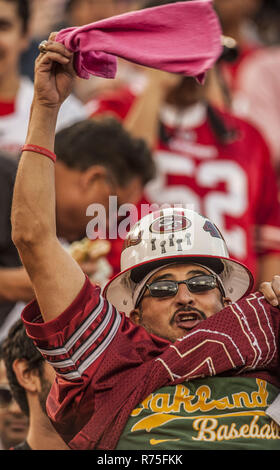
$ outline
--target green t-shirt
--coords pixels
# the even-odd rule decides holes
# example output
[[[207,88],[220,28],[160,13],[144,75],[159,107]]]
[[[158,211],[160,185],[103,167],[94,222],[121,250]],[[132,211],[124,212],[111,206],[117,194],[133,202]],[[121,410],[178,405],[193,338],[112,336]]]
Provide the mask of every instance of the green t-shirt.
[[[175,386],[164,387],[149,395],[131,414],[117,446],[118,450],[145,450],[149,449],[182,450],[228,450],[232,449],[257,450],[280,450],[280,427],[265,413],[266,409],[278,395],[279,391],[276,387],[261,379],[240,377],[212,377],[188,382]]]

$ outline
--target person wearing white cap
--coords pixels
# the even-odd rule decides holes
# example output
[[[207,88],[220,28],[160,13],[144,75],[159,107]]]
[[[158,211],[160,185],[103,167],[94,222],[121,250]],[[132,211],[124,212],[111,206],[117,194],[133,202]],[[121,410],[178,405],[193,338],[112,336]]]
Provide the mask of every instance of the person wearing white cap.
[[[79,266],[58,242],[55,225],[54,134],[58,109],[73,85],[72,54],[61,44],[49,40],[37,60],[35,70],[35,92],[29,125],[29,130],[19,166],[15,185],[12,212],[13,239],[32,283],[37,298],[24,309],[22,317],[28,334],[44,357],[56,370],[56,379],[47,400],[47,411],[56,429],[71,449],[128,449],[257,448],[280,448],[280,427],[265,412],[279,392],[279,341],[280,319],[279,310],[268,303],[260,292],[250,293],[254,280],[247,268],[229,257],[222,235],[210,220],[186,208],[169,208],[143,217],[127,236],[121,260],[122,272],[111,280],[101,296],[100,288],[89,281]],[[280,300],[279,276],[263,288],[271,302]]]
[[[122,271],[109,282],[104,290],[104,294],[107,298],[118,310],[126,313],[136,323],[144,323],[146,328],[159,335],[171,341],[175,341],[202,320],[219,311],[231,301],[237,301],[252,289],[253,279],[249,270],[240,263],[229,258],[227,248],[224,240],[218,229],[209,220],[193,211],[182,207],[177,209],[167,208],[144,217],[127,236],[124,249],[121,256]],[[169,313],[163,326],[163,331],[160,330],[161,324],[159,316],[156,312],[160,309],[162,318],[165,307]],[[176,279],[177,272],[187,287],[180,289]],[[172,303],[176,304],[177,309],[180,314],[173,318],[174,312],[170,311]],[[177,304],[177,296],[181,293],[185,300],[181,300],[181,305]],[[150,311],[148,323],[146,323],[146,310]],[[193,308],[197,303],[200,307],[200,311]],[[151,320],[154,327],[148,327]],[[170,324],[175,331],[170,332]],[[183,314],[185,321],[180,321]]]

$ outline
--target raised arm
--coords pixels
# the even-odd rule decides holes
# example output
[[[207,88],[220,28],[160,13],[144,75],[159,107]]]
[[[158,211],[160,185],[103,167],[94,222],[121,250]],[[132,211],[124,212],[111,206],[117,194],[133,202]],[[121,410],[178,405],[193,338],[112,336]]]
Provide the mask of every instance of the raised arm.
[[[78,265],[61,245],[56,236],[54,163],[50,158],[35,152],[25,151],[21,154],[14,190],[11,219],[12,223],[12,238],[19,252],[22,262],[28,273],[44,320],[48,321],[56,317],[69,306],[83,286],[85,279],[84,274]],[[54,42],[55,37],[54,33],[50,36],[46,49],[46,53],[40,53],[35,64],[34,96],[30,114],[30,120],[26,143],[42,147],[53,152],[57,116],[62,102],[67,98],[71,91],[75,74],[72,65],[72,54],[61,44]]]
[[[147,69],[147,84],[145,90],[137,99],[133,105],[125,119],[124,124],[127,131],[137,138],[143,138],[152,150],[155,146],[158,138],[159,122],[159,114],[160,108],[170,90],[178,84],[181,79],[180,75],[173,74],[153,69]]]

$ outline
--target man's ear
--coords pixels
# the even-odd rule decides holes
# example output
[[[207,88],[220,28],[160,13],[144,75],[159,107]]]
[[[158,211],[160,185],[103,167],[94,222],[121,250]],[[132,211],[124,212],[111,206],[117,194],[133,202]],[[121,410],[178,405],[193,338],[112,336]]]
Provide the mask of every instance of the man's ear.
[[[129,316],[131,321],[135,324],[138,325],[140,324],[140,321],[142,317],[140,310],[141,309],[135,309],[131,311]]]
[[[40,388],[40,380],[37,370],[29,370],[28,362],[24,359],[16,359],[13,363],[12,367],[15,374],[18,382],[26,391],[33,392],[37,392]]]
[[[102,180],[107,179],[108,176],[106,168],[101,165],[94,165],[84,171],[81,172],[80,177],[80,185],[83,191],[87,191],[92,189],[93,184]]]
[[[223,306],[226,307],[232,303],[231,299],[228,297],[224,297],[222,298],[223,302]]]

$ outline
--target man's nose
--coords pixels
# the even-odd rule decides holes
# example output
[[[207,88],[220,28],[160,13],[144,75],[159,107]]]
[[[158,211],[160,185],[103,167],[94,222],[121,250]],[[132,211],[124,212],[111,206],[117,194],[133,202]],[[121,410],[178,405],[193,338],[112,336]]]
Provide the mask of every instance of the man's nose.
[[[8,411],[11,413],[18,415],[23,415],[23,413],[16,401],[13,399],[9,405],[8,407]]]
[[[192,294],[185,283],[180,283],[178,286],[178,290],[175,298],[176,302],[181,303],[187,303],[187,304],[195,302]]]

